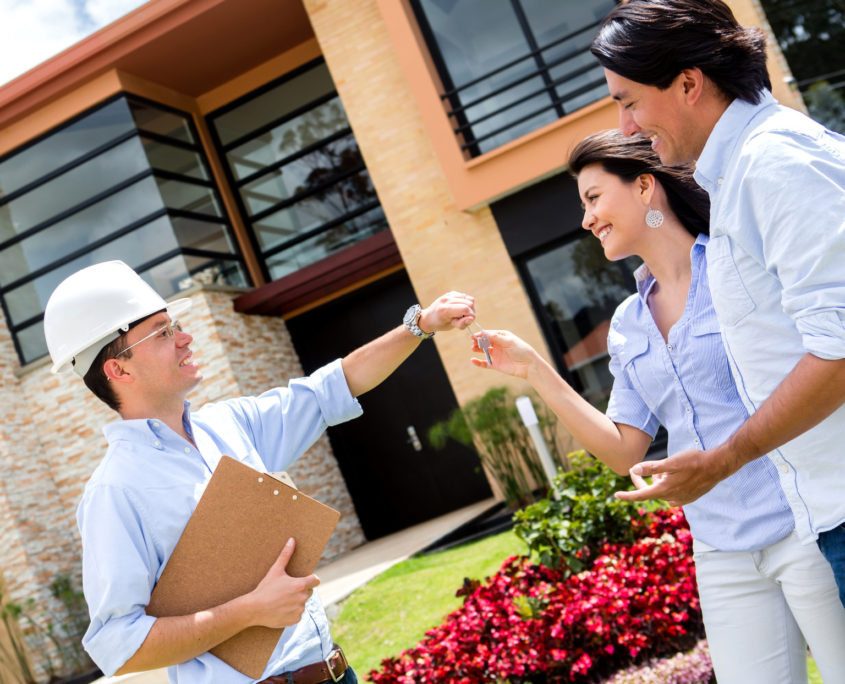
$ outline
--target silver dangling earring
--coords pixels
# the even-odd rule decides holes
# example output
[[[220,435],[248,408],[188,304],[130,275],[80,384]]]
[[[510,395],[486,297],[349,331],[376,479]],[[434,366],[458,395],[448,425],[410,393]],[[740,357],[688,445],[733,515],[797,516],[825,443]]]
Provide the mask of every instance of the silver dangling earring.
[[[652,228],[657,228],[663,225],[664,221],[664,215],[659,209],[657,210],[653,209],[649,204],[649,210],[646,215],[645,221],[648,226]]]

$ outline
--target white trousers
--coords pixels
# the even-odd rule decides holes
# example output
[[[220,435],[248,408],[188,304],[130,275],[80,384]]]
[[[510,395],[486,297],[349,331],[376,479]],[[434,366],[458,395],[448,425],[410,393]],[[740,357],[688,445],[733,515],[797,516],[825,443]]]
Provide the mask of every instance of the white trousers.
[[[832,570],[815,543],[801,545],[794,532],[782,540],[760,551],[750,552],[722,552],[695,540],[693,547],[698,586],[704,623],[714,669],[719,684],[805,684],[808,680],[806,663],[808,644],[825,684],[845,684],[845,608],[840,601]]]

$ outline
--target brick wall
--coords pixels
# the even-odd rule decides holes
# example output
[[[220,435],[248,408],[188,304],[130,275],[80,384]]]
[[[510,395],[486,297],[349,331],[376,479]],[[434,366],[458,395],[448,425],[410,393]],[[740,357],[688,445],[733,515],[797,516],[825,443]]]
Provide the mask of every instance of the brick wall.
[[[375,0],[338,1],[303,0],[309,17],[416,293],[424,306],[446,290],[460,290],[475,295],[480,323],[490,328],[510,328],[548,356],[547,348],[526,293],[488,207],[467,213],[458,209],[448,187],[420,113],[399,62]],[[435,342],[459,404],[476,397],[492,386],[508,384],[520,392],[524,384],[501,374],[479,370],[469,364],[469,339],[463,334],[435,336]]]
[[[63,619],[64,607],[52,597],[49,587],[57,574],[70,575],[76,587],[81,587],[80,542],[74,515],[85,483],[106,450],[101,426],[119,417],[92,395],[77,376],[53,376],[45,362],[21,371],[6,324],[0,319],[0,490],[0,570],[6,581],[8,597],[19,604],[33,597],[32,617],[42,629]],[[192,348],[203,367],[204,382],[188,397],[195,406],[229,397],[255,394],[303,374],[283,320],[275,317],[249,316],[234,312],[232,303],[235,293],[201,288],[190,295],[194,306],[181,320],[195,338]],[[323,558],[328,559],[364,542],[364,538],[348,492],[325,435],[288,471],[300,489],[342,512],[341,520]],[[35,666],[46,680],[47,670],[43,644],[36,638],[28,639]],[[58,669],[62,669],[60,654],[52,647],[45,652]]]

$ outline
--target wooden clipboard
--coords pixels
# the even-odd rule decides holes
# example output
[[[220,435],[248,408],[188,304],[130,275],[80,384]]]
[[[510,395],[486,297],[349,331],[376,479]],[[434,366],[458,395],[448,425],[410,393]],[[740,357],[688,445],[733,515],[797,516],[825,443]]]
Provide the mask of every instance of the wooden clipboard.
[[[275,561],[289,538],[295,537],[296,548],[287,568],[288,575],[302,577],[312,573],[339,519],[339,512],[302,493],[274,477],[256,470],[228,456],[222,456],[194,512],[188,522],[151,596],[147,614],[157,617],[186,615],[222,604],[254,589]],[[252,626],[209,651],[237,670],[255,679],[260,678],[283,630]]]

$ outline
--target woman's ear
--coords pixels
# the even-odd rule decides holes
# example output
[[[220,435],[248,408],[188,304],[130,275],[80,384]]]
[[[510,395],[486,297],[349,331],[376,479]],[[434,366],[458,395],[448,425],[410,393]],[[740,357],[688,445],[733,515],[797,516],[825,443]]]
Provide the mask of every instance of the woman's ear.
[[[655,191],[656,180],[653,174],[643,174],[638,177],[636,181],[641,201],[643,202],[644,206],[649,206],[652,200],[653,195]]]

